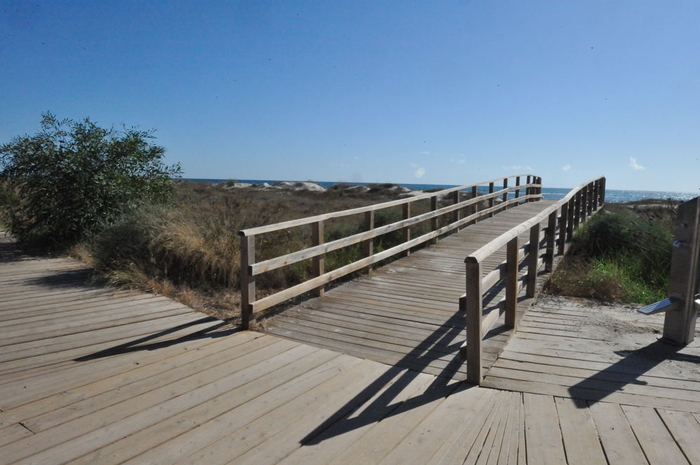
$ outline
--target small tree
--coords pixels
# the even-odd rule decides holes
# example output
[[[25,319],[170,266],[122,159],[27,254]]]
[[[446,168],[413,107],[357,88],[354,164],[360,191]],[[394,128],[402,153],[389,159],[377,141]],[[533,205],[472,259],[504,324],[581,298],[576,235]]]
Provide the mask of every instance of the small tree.
[[[167,166],[163,162],[164,148],[150,143],[152,132],[133,129],[102,129],[87,118],[83,121],[59,120],[51,113],[42,114],[41,129],[36,135],[17,137],[10,142],[0,146],[0,178],[7,189],[15,194],[18,200],[5,206],[5,220],[11,232],[24,242],[53,247],[67,246],[117,219],[125,213],[146,202],[160,203],[168,200],[172,194],[172,179],[180,177],[180,165]]]

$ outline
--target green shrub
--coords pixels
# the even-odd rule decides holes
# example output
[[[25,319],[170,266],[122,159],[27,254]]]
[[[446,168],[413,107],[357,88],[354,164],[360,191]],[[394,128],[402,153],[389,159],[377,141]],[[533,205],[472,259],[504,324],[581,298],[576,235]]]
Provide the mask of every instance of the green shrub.
[[[566,260],[552,277],[549,287],[550,292],[572,296],[595,298],[603,300],[620,302],[650,303],[666,297],[672,252],[673,235],[667,224],[644,219],[629,210],[620,210],[612,212],[605,211],[592,218],[576,232]]]
[[[159,203],[170,199],[172,178],[180,176],[179,165],[167,166],[163,163],[164,148],[150,143],[153,133],[134,129],[103,129],[88,119],[82,121],[58,120],[53,114],[43,114],[40,131],[33,136],[25,135],[0,146],[0,176],[10,191],[17,194],[19,200],[4,210],[4,217],[11,231],[21,242],[55,248],[67,246],[117,220],[125,213],[145,203]]]

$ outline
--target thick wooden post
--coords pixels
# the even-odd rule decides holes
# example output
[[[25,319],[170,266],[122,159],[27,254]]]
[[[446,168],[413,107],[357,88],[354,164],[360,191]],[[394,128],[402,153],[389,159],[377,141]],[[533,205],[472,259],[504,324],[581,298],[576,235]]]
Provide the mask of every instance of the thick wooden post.
[[[403,205],[403,219],[408,219],[411,215],[411,203],[407,203]],[[411,234],[410,227],[404,227],[404,242],[408,242],[411,238]],[[410,254],[410,249],[405,251],[405,255],[407,258]]]
[[[255,277],[250,272],[250,265],[255,264],[255,236],[250,236],[240,235],[240,269],[241,303],[241,312],[242,320],[241,325],[243,329],[248,330],[253,320],[252,303],[256,297],[256,292]]]
[[[526,187],[525,194],[527,196],[529,196],[532,192],[532,187],[529,187],[532,178],[529,174],[526,178],[526,184],[528,187]],[[526,201],[527,202],[531,202],[532,200],[528,198]]]
[[[594,210],[595,196],[595,191],[594,186],[592,183],[587,186],[588,197],[587,208],[588,208],[587,212],[587,216],[591,216],[592,215]]]
[[[698,311],[695,302],[699,289],[698,283],[700,276],[700,196],[682,204],[678,207],[676,231],[671,267],[668,297],[683,300],[682,304],[675,309],[666,311],[664,324],[663,339],[676,345],[686,345],[694,340],[694,336]]]
[[[478,188],[477,186],[473,186],[471,192],[471,198],[475,200],[478,196]],[[470,208],[469,214],[472,215],[472,214],[476,214],[478,210],[478,206],[475,202]],[[473,224],[477,221],[475,220],[470,222],[469,223],[469,224]]]
[[[546,250],[545,261],[546,271],[550,273],[553,269],[553,264],[555,252],[556,239],[557,231],[557,211],[555,211],[550,214],[548,218],[548,222],[546,238]]]
[[[466,322],[467,344],[466,342],[467,377],[467,381],[474,384],[480,384],[482,380],[482,289],[481,264],[477,261],[470,261],[467,258],[466,267],[466,297],[467,301]]]
[[[603,206],[605,202],[606,184],[606,179],[607,178],[603,177],[599,179],[599,206]]]
[[[592,209],[593,211],[597,211],[599,206],[599,181],[597,178],[593,183],[592,190],[593,188],[592,203]]]
[[[325,228],[323,219],[312,224],[312,240],[314,246],[320,245],[324,243],[324,232]],[[325,255],[320,255],[313,258],[313,273],[315,277],[323,275],[325,266]],[[315,289],[314,294],[320,297],[324,294],[325,286],[322,285]]]
[[[503,179],[503,189],[504,191],[507,190],[508,186],[508,179],[507,177]],[[507,202],[508,198],[508,192],[504,192],[502,196],[502,201],[503,203]],[[504,211],[506,208],[508,207],[504,207]]]
[[[569,203],[567,202],[562,204],[561,210],[559,229],[558,255],[563,255],[565,251],[565,246],[567,239],[567,234],[569,211]]]
[[[372,211],[365,212],[365,230],[370,231],[374,229],[375,213],[373,209]],[[364,242],[364,256],[367,257],[374,255],[374,239],[370,239]]]
[[[587,217],[588,211],[588,199],[589,201],[588,185],[582,189],[581,198],[581,203],[580,214],[581,218],[580,223],[584,223]]]
[[[526,292],[527,297],[531,298],[535,295],[539,256],[539,247],[540,225],[539,223],[532,226],[530,230],[529,252],[527,257],[528,263],[528,269],[526,283],[527,283]]]
[[[495,200],[492,196],[488,201],[489,208],[491,208],[493,207],[495,203]],[[494,192],[494,183],[492,182],[490,183],[489,184],[489,194],[495,193]],[[491,212],[490,214],[489,212],[489,217],[492,217],[493,216],[493,212]]]
[[[517,236],[508,242],[507,248],[506,281],[505,319],[505,325],[510,328],[515,328],[516,324],[516,319],[518,299],[518,271],[519,267],[518,258],[519,241]]]
[[[573,230],[576,230],[579,226],[581,220],[580,215],[581,217],[581,193],[579,190],[575,195],[574,199],[574,203]]]
[[[520,186],[520,176],[516,176],[515,179],[515,186],[518,187]],[[516,199],[520,197],[520,189],[516,189],[515,192],[515,197]]]

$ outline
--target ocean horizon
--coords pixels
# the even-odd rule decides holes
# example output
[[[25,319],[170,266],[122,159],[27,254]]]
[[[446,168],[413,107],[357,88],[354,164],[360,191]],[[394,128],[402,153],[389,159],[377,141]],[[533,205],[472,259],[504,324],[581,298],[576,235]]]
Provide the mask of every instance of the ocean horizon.
[[[614,203],[638,201],[648,199],[656,199],[686,201],[697,197],[700,193],[695,193],[671,191],[624,190],[606,189],[606,202]],[[457,185],[435,184],[403,183],[389,183],[403,186],[411,190],[415,191],[419,190],[424,191],[438,189],[446,189],[458,186]],[[548,188],[542,187],[543,198],[549,200],[558,200],[562,198],[570,192],[572,188]],[[384,184],[384,183],[315,181],[307,181],[313,182],[325,188],[338,184],[364,185],[377,184]],[[228,179],[188,178],[182,178],[186,181],[216,183],[228,181]],[[273,184],[281,180],[260,180],[238,179],[236,181],[241,183],[262,184],[264,183]],[[481,192],[488,192],[487,188],[483,186],[478,190]],[[298,180],[283,180],[290,182],[298,182]]]

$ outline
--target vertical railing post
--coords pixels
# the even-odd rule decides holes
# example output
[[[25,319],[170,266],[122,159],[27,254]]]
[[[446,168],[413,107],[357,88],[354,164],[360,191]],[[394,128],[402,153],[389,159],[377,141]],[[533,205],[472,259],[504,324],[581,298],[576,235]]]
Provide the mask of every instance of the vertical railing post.
[[[256,297],[256,290],[255,279],[250,270],[250,266],[255,263],[255,236],[248,236],[240,234],[240,264],[241,308],[241,314],[242,318],[241,325],[243,329],[248,330],[253,320],[252,303]]]
[[[324,232],[325,228],[323,219],[312,224],[312,240],[314,246],[320,245],[324,243]],[[325,271],[325,254],[323,254],[312,258],[313,266],[313,273],[315,277],[323,275]],[[316,296],[323,296],[325,288],[325,286],[323,285],[316,288],[314,292]]]
[[[530,230],[529,248],[527,260],[528,262],[528,268],[526,282],[527,283],[526,292],[527,297],[531,298],[535,296],[537,272],[538,272],[539,250],[540,223],[539,223],[532,226]]]
[[[402,207],[403,219],[409,219],[411,215],[411,203],[405,203]],[[410,241],[411,235],[410,226],[404,227],[404,242]],[[410,256],[410,249],[405,251],[405,256]]]
[[[375,214],[374,210],[365,212],[365,230],[370,231],[374,229]],[[370,239],[364,242],[364,256],[367,257],[374,255],[374,239]]]
[[[430,198],[430,208],[433,213],[438,209],[438,198],[436,194]],[[430,222],[431,224],[431,231],[436,231],[439,226],[439,219],[436,215],[436,217],[432,218]],[[434,244],[438,242],[438,238],[437,237],[431,241]]]
[[[589,198],[588,185],[586,185],[581,191],[581,205],[580,212],[581,218],[580,223],[584,223],[586,220],[588,212],[588,202]]]
[[[593,183],[592,183],[587,186],[588,197],[587,208],[587,216],[591,216],[592,215],[594,210],[595,196],[595,191]]]
[[[553,269],[553,265],[555,252],[556,239],[557,231],[557,212],[556,210],[549,215],[548,222],[546,238],[546,250],[545,261],[546,271],[550,273]]]
[[[452,220],[452,224],[458,222],[461,218],[461,209],[458,209],[453,212]],[[452,200],[453,204],[458,204],[460,201],[460,191],[456,191],[452,193]],[[459,231],[461,228],[456,229]]]
[[[565,246],[567,239],[568,218],[569,202],[564,202],[561,207],[561,211],[559,227],[559,231],[558,254],[563,255],[565,251]]]
[[[567,221],[567,226],[566,241],[569,242],[573,239],[574,222],[576,203],[575,195],[568,203],[567,214],[568,212]]]
[[[672,258],[669,284],[668,297],[682,300],[682,305],[675,309],[666,311],[663,334],[664,339],[674,344],[681,345],[686,345],[694,340],[695,330],[698,310],[695,303],[698,290],[698,281],[700,274],[700,197],[695,198],[678,206],[677,216],[676,233]]]
[[[520,186],[520,176],[516,176],[515,179],[515,186],[518,187]],[[520,197],[520,189],[516,189],[515,192],[515,197],[516,199]]]
[[[592,191],[593,189],[592,202],[592,208],[593,212],[598,210],[599,202],[599,180],[597,179],[593,182]]]
[[[573,228],[574,230],[578,229],[581,219],[581,199],[582,195],[580,190],[575,194],[574,203],[574,207]]]
[[[478,188],[477,186],[473,186],[471,192],[471,198],[475,200],[478,196]],[[475,202],[470,208],[469,213],[471,215],[476,214],[478,210],[478,206]],[[475,220],[469,222],[469,224],[473,224],[477,221]]]
[[[532,192],[532,187],[530,187],[532,177],[529,174],[526,178],[526,185],[529,187],[526,187],[525,194],[528,198],[529,197]],[[527,198],[526,202],[530,202],[532,201],[531,199]]]
[[[471,261],[467,257],[466,268],[466,297],[467,301],[466,322],[466,331],[467,339],[466,344],[467,376],[467,381],[474,384],[480,384],[482,380],[482,287],[481,264],[477,261]]]
[[[505,321],[506,327],[515,328],[516,324],[516,319],[518,299],[518,277],[519,263],[518,258],[519,240],[518,235],[508,242],[507,248],[506,279]]]
[[[505,191],[502,196],[502,201],[505,205],[505,201],[506,203],[508,199],[508,194],[507,190],[508,186],[508,179],[506,176],[503,180],[503,190]],[[507,207],[504,206],[504,211]]]
[[[605,204],[606,184],[606,179],[607,178],[603,177],[599,179],[599,206],[603,206]]]
[[[495,203],[495,199],[492,197],[490,197],[488,201],[489,208],[491,208],[493,207]],[[489,184],[489,194],[493,194],[494,192],[494,183],[492,182],[490,183]],[[489,212],[489,217],[492,217],[493,216],[493,212],[491,212],[490,214]]]

